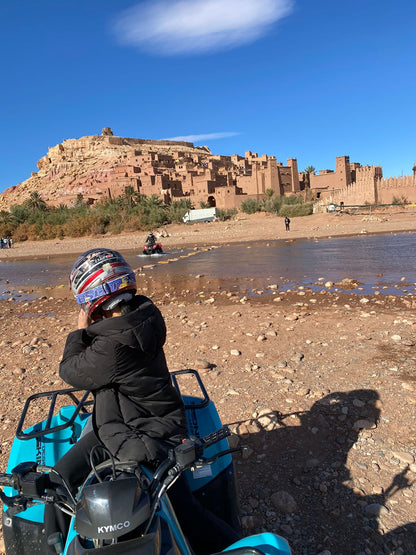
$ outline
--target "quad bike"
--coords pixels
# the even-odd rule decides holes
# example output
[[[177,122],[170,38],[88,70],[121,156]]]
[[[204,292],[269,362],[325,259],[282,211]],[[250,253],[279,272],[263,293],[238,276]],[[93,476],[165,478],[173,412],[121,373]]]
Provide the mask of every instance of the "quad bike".
[[[153,472],[134,461],[118,462],[111,457],[99,465],[95,465],[91,456],[92,471],[74,496],[66,483],[51,490],[48,473],[54,473],[53,465],[80,437],[85,426],[89,426],[90,409],[93,403],[90,393],[73,388],[35,394],[28,398],[23,409],[10,454],[7,473],[0,474],[0,497],[3,503],[3,536],[7,555],[32,555],[45,552],[47,539],[43,531],[43,511],[45,502],[52,503],[71,517],[69,530],[66,539],[58,533],[47,540],[57,552],[66,555],[86,555],[96,553],[133,555],[193,555],[192,551],[181,529],[169,499],[168,490],[178,476],[184,473],[195,496],[208,508],[235,528],[239,527],[239,520],[233,464],[231,453],[240,449],[231,449],[228,444],[229,428],[222,427],[216,408],[209,398],[197,371],[183,370],[172,373],[173,383],[182,396],[186,409],[189,437],[181,444],[170,451],[167,459]],[[271,533],[262,533],[244,538],[226,548],[224,552],[241,555],[256,554],[290,555],[291,551],[285,539]],[[184,374],[196,384],[202,396],[183,395],[178,385]],[[25,428],[26,422],[40,413],[38,404],[49,405],[47,419]]]
[[[143,254],[148,255],[158,254],[162,254],[163,252],[162,245],[159,243],[156,243],[152,244],[145,244],[143,247]]]

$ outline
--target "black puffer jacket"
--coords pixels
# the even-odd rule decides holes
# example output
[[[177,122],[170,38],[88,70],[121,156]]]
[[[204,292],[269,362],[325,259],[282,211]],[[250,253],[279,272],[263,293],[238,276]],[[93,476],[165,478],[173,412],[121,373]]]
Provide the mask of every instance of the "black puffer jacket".
[[[169,448],[179,442],[186,434],[185,412],[180,396],[172,385],[163,350],[166,334],[165,322],[160,312],[150,299],[137,295],[133,300],[133,310],[125,315],[97,321],[84,330],[77,330],[68,335],[60,367],[60,377],[72,386],[93,391],[95,396],[94,425],[98,437],[118,460],[135,460],[155,463],[165,458]]]

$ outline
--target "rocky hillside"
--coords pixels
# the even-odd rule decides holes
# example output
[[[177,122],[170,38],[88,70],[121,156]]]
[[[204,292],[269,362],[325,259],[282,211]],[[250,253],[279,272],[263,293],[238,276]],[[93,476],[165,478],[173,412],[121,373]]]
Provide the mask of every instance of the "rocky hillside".
[[[8,189],[0,195],[0,209],[7,210],[12,204],[20,204],[36,191],[48,204],[56,206],[62,203],[70,206],[80,194],[86,201],[89,197],[94,200],[103,196],[122,194],[127,185],[137,186],[137,178],[141,172],[140,166],[149,153],[172,158],[180,156],[209,158],[211,154],[207,147],[194,147],[193,143],[174,141],[162,141],[116,137],[110,128],[104,128],[101,135],[86,136],[78,139],[68,139],[48,150],[47,154],[37,162],[38,172],[33,172],[28,179]],[[149,168],[155,165],[151,156],[147,156]]]

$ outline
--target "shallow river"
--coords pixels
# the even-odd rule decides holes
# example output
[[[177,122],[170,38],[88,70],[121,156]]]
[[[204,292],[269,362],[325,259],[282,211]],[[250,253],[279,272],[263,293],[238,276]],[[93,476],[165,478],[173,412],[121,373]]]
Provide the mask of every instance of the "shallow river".
[[[162,255],[149,257],[133,252],[125,253],[126,258],[134,269],[151,264],[154,268],[142,270],[146,275],[151,274],[153,281],[176,288],[191,289],[198,287],[196,276],[203,276],[217,286],[230,287],[249,294],[255,294],[256,289],[275,283],[282,290],[305,287],[315,290],[321,289],[326,281],[338,282],[345,278],[357,280],[361,285],[354,291],[365,295],[378,289],[381,293],[399,295],[414,293],[416,281],[416,233],[396,233],[398,234],[345,237],[315,240],[275,241],[233,244],[207,250],[179,250],[167,252]],[[68,284],[67,277],[75,257],[71,255],[51,259],[41,258],[28,261],[0,261],[0,298],[17,289]]]

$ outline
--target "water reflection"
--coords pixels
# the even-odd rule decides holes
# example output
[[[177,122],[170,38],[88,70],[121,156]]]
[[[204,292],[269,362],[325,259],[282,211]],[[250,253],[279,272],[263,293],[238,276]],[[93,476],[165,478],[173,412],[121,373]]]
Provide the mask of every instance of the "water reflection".
[[[306,286],[318,291],[326,281],[339,282],[346,278],[354,279],[363,285],[354,291],[362,294],[373,292],[376,287],[382,293],[395,295],[415,292],[416,266],[412,256],[416,246],[416,233],[403,234],[347,237],[321,240],[285,241],[263,242],[248,244],[229,245],[213,251],[199,253],[197,257],[180,260],[167,269],[171,280],[175,276],[184,280],[197,275],[203,275],[210,278],[214,277],[225,280],[234,279],[242,280],[261,279],[265,285],[272,283],[278,284],[281,291],[295,287]],[[163,279],[167,268],[155,267],[154,274],[155,278]]]

